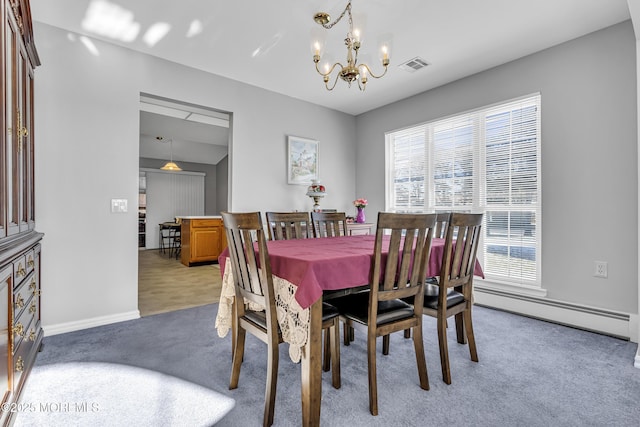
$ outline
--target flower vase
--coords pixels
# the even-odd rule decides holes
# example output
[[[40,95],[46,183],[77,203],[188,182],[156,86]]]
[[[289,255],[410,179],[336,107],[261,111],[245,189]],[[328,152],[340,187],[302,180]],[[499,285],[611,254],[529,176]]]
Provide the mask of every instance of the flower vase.
[[[364,208],[360,207],[358,207],[357,210],[356,222],[359,223],[365,223],[366,220],[365,215]]]

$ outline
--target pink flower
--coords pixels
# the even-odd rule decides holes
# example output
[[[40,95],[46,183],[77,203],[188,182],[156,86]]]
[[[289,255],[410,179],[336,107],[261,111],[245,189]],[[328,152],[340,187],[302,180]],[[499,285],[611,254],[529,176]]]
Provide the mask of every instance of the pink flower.
[[[368,205],[368,201],[366,199],[362,198],[359,198],[355,200],[354,199],[353,203],[355,207],[359,208],[363,208],[367,206]]]

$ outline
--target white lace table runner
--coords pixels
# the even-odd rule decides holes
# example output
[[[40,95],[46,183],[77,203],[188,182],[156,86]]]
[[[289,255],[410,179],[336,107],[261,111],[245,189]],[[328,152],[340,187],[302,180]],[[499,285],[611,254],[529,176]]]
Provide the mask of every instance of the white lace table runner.
[[[309,309],[303,309],[295,299],[296,285],[274,275],[273,277],[274,285],[277,318],[284,341],[289,344],[289,354],[292,361],[296,363],[300,362],[303,348],[306,344],[309,330]],[[235,293],[232,270],[230,261],[227,257],[226,267],[223,276],[221,293],[218,311],[215,322],[215,326],[220,337],[225,337],[228,333],[232,326],[233,308]],[[246,306],[248,310],[263,311],[264,307],[251,303]]]

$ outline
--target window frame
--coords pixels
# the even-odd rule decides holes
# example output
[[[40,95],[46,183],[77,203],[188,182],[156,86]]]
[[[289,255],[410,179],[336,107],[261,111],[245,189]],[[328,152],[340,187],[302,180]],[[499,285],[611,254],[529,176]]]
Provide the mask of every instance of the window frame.
[[[483,230],[478,257],[484,267],[486,259],[488,246],[487,237],[487,212],[534,212],[535,236],[528,239],[527,245],[535,247],[535,279],[527,280],[525,272],[518,277],[495,274],[485,270],[486,280],[476,278],[477,282],[488,285],[493,288],[543,297],[547,293],[542,287],[542,187],[541,148],[542,144],[541,123],[541,93],[535,93],[500,102],[385,133],[385,210],[395,212],[431,212],[445,210],[435,204],[434,163],[434,129],[438,126],[470,118],[469,125],[473,128],[472,167],[474,185],[471,205],[447,207],[447,210],[467,211],[484,214],[483,223]],[[530,102],[535,106],[535,136],[536,174],[535,189],[536,199],[534,203],[524,204],[519,210],[510,192],[506,205],[487,203],[487,142],[486,137],[487,117],[494,115],[501,109],[513,112],[518,103],[525,105]],[[409,209],[398,209],[395,202],[396,195],[394,139],[420,134],[424,134],[424,165],[423,169],[426,182],[423,186],[423,205],[411,206],[411,200],[408,201]],[[516,247],[517,242],[509,231],[506,244],[508,248]],[[509,179],[511,179],[514,163],[510,157],[509,166]],[[508,148],[513,149],[514,139],[510,135]],[[521,240],[523,242],[525,233],[523,230]],[[517,246],[521,248],[528,246]]]

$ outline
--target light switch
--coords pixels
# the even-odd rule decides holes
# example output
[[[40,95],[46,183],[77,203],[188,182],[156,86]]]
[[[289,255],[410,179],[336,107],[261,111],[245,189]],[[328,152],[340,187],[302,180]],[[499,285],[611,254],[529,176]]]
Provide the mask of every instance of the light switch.
[[[124,213],[128,212],[128,206],[127,199],[111,199],[111,213]]]

